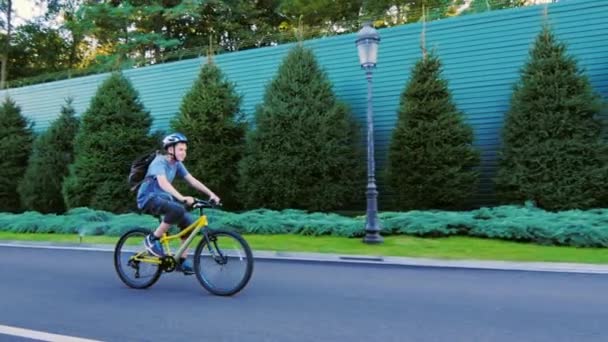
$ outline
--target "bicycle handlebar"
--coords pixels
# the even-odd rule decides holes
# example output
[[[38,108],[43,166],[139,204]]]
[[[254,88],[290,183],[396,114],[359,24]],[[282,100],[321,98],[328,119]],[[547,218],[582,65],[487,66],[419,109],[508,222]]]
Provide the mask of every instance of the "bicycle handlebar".
[[[217,208],[222,206],[222,204],[211,200],[204,200],[196,198],[195,197],[194,203],[189,207],[193,209],[202,208]]]

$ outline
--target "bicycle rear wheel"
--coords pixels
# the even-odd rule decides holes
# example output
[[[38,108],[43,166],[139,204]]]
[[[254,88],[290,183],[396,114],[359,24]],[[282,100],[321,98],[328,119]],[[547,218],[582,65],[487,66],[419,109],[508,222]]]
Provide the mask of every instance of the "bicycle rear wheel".
[[[205,237],[200,241],[195,251],[194,258],[194,267],[197,278],[203,287],[213,294],[223,296],[230,296],[235,294],[242,290],[247,284],[251,277],[253,270],[253,258],[251,250],[248,244],[238,233],[224,230],[208,230],[207,235],[208,239]]]
[[[144,245],[144,239],[150,232],[148,229],[137,228],[124,233],[117,242],[114,253],[114,261],[115,269],[119,277],[127,286],[138,289],[148,288],[158,280],[162,272],[159,264],[145,261],[156,259],[148,254]]]

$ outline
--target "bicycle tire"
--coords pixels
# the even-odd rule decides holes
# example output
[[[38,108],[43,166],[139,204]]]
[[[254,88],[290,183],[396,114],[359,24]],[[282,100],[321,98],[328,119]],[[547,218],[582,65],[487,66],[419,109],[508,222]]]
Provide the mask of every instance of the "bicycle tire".
[[[194,267],[196,276],[201,285],[212,294],[220,296],[231,296],[241,291],[247,284],[252,276],[254,263],[251,249],[245,239],[235,232],[224,230],[213,230],[209,229],[206,236],[198,243],[194,256]],[[226,279],[227,285],[220,283]]]
[[[139,289],[144,289],[149,287],[156,283],[160,277],[162,270],[159,265],[148,263],[143,263],[151,269],[141,281],[137,281],[137,278],[142,276],[139,275],[141,262],[131,264],[130,256],[137,252],[145,252],[145,248],[143,245],[143,240],[150,232],[149,230],[141,228],[136,228],[128,231],[121,236],[116,244],[114,252],[114,264],[117,274],[123,283],[132,288]],[[134,238],[139,236],[141,237],[141,244],[132,246],[134,251],[129,250],[130,246],[124,245],[130,238]],[[131,277],[133,270],[136,273]],[[124,260],[126,263],[122,264]]]

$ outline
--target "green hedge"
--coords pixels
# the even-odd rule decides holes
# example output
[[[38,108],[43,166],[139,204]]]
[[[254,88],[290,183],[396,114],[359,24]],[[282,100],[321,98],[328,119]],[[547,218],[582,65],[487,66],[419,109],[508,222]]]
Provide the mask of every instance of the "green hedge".
[[[379,214],[384,235],[403,234],[427,237],[441,237],[455,235],[463,235],[556,245],[566,245],[582,247],[608,247],[608,209],[576,210],[557,212],[548,212],[530,205],[524,206],[503,206],[463,212],[435,211],[385,212]],[[364,235],[365,216],[353,217],[355,218],[326,213],[309,213],[299,210],[288,210],[278,211],[260,209],[241,213],[232,213],[216,210],[207,210],[211,227],[221,227],[253,234],[278,234],[331,235],[349,237],[360,237]],[[63,215],[45,215],[35,212],[27,212],[22,214],[0,213],[0,230],[15,232],[66,233],[89,235],[106,235],[117,236],[133,227],[156,227],[158,223],[157,219],[151,216],[131,213],[118,215],[103,211],[97,211],[86,208],[76,208]]]

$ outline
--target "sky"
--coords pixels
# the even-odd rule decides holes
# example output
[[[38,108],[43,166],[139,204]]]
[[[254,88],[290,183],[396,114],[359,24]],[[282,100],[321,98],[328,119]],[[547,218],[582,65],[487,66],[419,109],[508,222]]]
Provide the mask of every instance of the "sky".
[[[15,14],[15,19],[14,23],[16,27],[21,24],[25,21],[30,19],[36,16],[43,14],[43,7],[36,5],[34,0],[13,0],[13,6]]]

